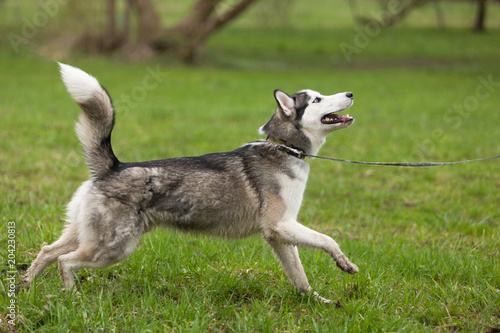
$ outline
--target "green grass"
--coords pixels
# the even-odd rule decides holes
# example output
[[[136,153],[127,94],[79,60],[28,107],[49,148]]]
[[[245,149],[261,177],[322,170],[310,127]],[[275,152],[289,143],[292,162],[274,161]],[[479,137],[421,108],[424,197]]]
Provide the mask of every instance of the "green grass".
[[[500,328],[500,169],[498,160],[456,166],[412,169],[351,165],[315,160],[299,218],[305,225],[332,236],[361,271],[353,277],[339,271],[326,253],[303,248],[299,251],[312,287],[325,297],[338,301],[339,307],[326,305],[294,291],[266,243],[259,237],[228,241],[158,230],[143,236],[140,247],[123,263],[99,270],[83,270],[77,273],[79,296],[63,292],[55,264],[46,270],[31,288],[17,293],[19,319],[15,329],[22,332],[110,331],[201,332],[211,331],[296,332],[494,332]],[[354,92],[356,102],[349,112],[357,121],[351,128],[331,134],[321,152],[323,156],[372,161],[440,161],[468,159],[499,154],[500,86],[492,86],[488,96],[458,113],[452,107],[471,103],[483,79],[500,82],[498,29],[481,36],[473,33],[453,18],[466,14],[470,7],[448,5],[456,26],[442,31],[435,29],[425,12],[392,29],[382,31],[348,63],[338,45],[353,42],[356,35],[345,3],[330,21],[323,2],[315,2],[316,10],[305,13],[308,5],[297,1],[288,26],[259,24],[260,6],[210,40],[200,64],[188,68],[166,58],[130,64],[113,58],[77,56],[64,60],[95,75],[121,106],[113,139],[114,150],[122,161],[146,160],[230,150],[259,137],[255,130],[267,121],[276,106],[271,92],[278,87],[291,93],[307,87],[327,94],[349,90]],[[7,236],[7,221],[16,221],[17,268],[21,272],[33,260],[43,243],[56,241],[63,226],[65,206],[73,192],[88,175],[73,128],[79,110],[64,90],[54,61],[25,52],[15,53],[5,39],[0,45],[0,200],[1,232]],[[157,69],[163,74],[156,87],[139,96],[144,78]],[[8,299],[3,278],[0,301],[0,331],[7,329],[4,321]],[[7,237],[1,237],[1,261],[6,268]],[[136,94],[135,105],[123,103],[124,97]]]

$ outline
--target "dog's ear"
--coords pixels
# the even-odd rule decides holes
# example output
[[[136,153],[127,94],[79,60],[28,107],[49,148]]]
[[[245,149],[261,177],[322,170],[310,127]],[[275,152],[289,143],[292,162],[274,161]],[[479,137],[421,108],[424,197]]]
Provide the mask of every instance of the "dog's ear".
[[[274,95],[279,107],[284,113],[285,115],[289,117],[291,116],[294,109],[294,99],[284,92],[278,89],[274,91]]]

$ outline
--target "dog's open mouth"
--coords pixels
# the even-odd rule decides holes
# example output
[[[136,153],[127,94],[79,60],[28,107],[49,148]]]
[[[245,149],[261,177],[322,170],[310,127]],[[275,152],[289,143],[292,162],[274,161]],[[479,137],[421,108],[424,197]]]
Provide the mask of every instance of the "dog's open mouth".
[[[338,115],[334,113],[331,113],[326,115],[321,118],[321,122],[324,124],[328,124],[343,123],[349,122],[354,120],[354,118],[350,117],[349,114],[345,115]]]

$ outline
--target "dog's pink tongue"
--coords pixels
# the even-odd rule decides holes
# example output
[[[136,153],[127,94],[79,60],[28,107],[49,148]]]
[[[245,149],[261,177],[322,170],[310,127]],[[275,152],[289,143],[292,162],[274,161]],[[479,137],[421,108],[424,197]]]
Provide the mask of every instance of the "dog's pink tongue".
[[[345,116],[343,115],[338,115],[336,116],[344,122],[349,120],[353,118],[347,115]]]

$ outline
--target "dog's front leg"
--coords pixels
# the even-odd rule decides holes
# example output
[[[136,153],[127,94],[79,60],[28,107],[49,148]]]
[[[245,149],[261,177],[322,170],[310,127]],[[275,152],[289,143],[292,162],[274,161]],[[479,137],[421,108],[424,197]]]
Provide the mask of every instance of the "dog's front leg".
[[[308,280],[300,260],[297,247],[295,245],[285,244],[280,240],[276,238],[268,238],[266,242],[270,245],[278,259],[282,265],[286,274],[289,279],[298,290],[305,293],[309,293],[311,291],[311,287],[309,285]]]
[[[296,246],[283,243],[279,240],[275,239],[268,239],[267,242],[271,247],[281,263],[287,276],[297,289],[305,294],[311,293],[312,289],[308,282],[308,280],[302,265],[298,254],[298,250]],[[332,303],[332,301],[322,297],[317,293],[313,291],[313,295],[324,303]]]
[[[286,244],[288,244],[313,248],[320,249],[328,253],[333,259],[338,267],[342,270],[351,274],[359,273],[358,267],[354,264],[345,256],[336,242],[330,237],[315,231],[306,227],[294,220],[284,220],[277,225],[273,230],[280,241]]]

